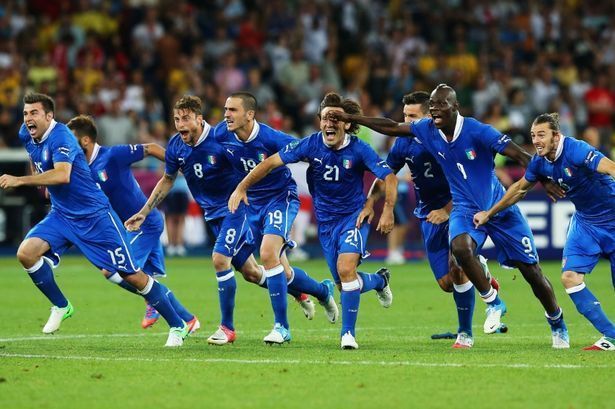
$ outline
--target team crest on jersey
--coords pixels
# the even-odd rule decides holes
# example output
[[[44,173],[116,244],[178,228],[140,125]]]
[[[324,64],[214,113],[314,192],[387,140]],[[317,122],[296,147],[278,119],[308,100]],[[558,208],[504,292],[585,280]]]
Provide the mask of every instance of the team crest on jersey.
[[[258,156],[259,161],[263,161],[267,158],[267,154],[265,153],[259,153]]]
[[[217,160],[215,156],[213,155],[208,155],[207,158],[209,164],[214,165],[217,163]]]
[[[476,158],[476,154],[474,150],[475,149],[469,148],[471,149],[466,149],[466,155],[469,160],[474,160]]]
[[[564,172],[567,177],[572,177],[572,173],[570,168],[566,167],[565,169],[564,167]]]
[[[351,169],[352,167],[352,160],[350,159],[343,159],[343,167],[346,169]]]
[[[98,171],[98,176],[99,178],[102,182],[106,182],[108,180],[108,176],[107,175],[106,170],[103,169],[103,170]]]

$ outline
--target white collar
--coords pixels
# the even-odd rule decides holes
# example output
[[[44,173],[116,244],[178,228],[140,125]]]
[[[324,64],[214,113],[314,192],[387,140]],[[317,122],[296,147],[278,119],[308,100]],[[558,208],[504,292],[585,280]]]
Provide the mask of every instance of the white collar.
[[[340,147],[334,150],[340,150],[344,148],[349,145],[351,139],[350,135],[346,133],[344,139],[344,141]],[[321,132],[321,134],[323,142],[327,148],[332,149],[332,148],[327,145],[325,141],[325,137],[324,133]]]
[[[101,147],[98,143],[95,143],[94,149],[93,150],[92,155],[88,163],[88,165],[91,165],[95,160],[96,159],[98,154]]]
[[[206,121],[203,121],[203,131],[196,143],[195,143],[193,147],[195,147],[202,143],[207,137],[211,128],[211,124],[210,126]]]
[[[51,132],[57,123],[55,120],[56,119],[52,119],[48,128],[41,139],[38,142],[36,141],[32,138],[33,142],[37,144],[40,144],[44,142],[48,137]]]
[[[456,123],[452,140],[449,142],[448,141],[446,136],[440,129],[438,130],[441,136],[447,143],[451,143],[455,141],[459,136],[464,122],[464,117],[460,114],[458,113],[456,121]]]
[[[554,162],[560,157],[563,150],[564,139],[567,138],[563,135],[561,135],[560,140],[556,149],[556,152],[555,157],[553,161],[550,161],[545,155],[545,159],[549,162],[552,163]]]
[[[249,143],[250,142],[256,138],[260,130],[260,125],[255,119],[253,129],[249,137],[246,141],[241,140],[237,135],[236,133],[233,133],[236,139],[241,142],[245,143]]]

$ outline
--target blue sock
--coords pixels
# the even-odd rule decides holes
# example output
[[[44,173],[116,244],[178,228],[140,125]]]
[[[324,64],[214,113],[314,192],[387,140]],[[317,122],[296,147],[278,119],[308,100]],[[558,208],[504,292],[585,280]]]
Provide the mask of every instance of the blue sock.
[[[362,272],[358,272],[358,274],[361,278],[362,282],[361,294],[371,290],[381,290],[385,287],[385,282],[381,275],[377,274],[371,274]]]
[[[485,301],[487,305],[497,305],[501,303],[503,301],[501,301],[497,292],[492,286],[490,290],[485,293],[480,293],[481,298]]]
[[[597,330],[602,334],[608,337],[615,338],[615,326],[609,319],[604,312],[598,300],[585,285],[585,282],[577,286],[567,289],[566,290],[579,312],[588,319]]]
[[[552,316],[545,312],[545,315],[548,322],[551,327],[552,330],[560,329],[567,330],[567,327],[564,320],[563,313],[561,307],[558,307],[558,309],[556,313]]]
[[[144,297],[148,303],[158,311],[167,322],[170,327],[182,328],[184,326],[184,322],[172,306],[166,294],[169,290],[163,285],[159,283],[150,276],[148,283],[144,289],[138,292]]]
[[[471,336],[472,336],[472,324],[475,301],[475,293],[473,284],[469,281],[468,282],[460,285],[454,284],[453,296],[457,309],[459,327],[458,328],[458,332],[464,332]]]
[[[175,296],[173,292],[167,288],[167,296],[171,305],[175,311],[180,317],[183,321],[188,322],[192,320],[195,316],[186,309],[179,301]]]
[[[360,301],[360,284],[358,280],[355,280],[351,282],[342,283],[341,299],[342,313],[342,323],[341,336],[348,332],[355,336],[355,329],[357,320]]]
[[[285,273],[282,265],[279,265],[269,270],[266,270],[265,273],[267,277],[267,285],[274,314],[275,323],[279,324],[288,329],[289,325],[287,317],[287,282]]]
[[[233,269],[231,267],[230,269],[218,272],[216,272],[216,277],[218,284],[218,291],[221,316],[221,324],[231,330],[234,330],[234,323],[233,316],[235,304],[235,297],[237,285]]]
[[[302,292],[291,288],[290,285],[287,285],[287,294],[291,296],[296,299],[300,299],[302,295]],[[267,281],[265,276],[263,272],[263,277],[262,282],[256,283],[261,287],[267,289]]]
[[[49,300],[53,305],[62,308],[66,307],[68,305],[68,301],[57,285],[54,278],[52,268],[41,258],[35,265],[28,269],[26,269],[30,278],[37,287]]]
[[[138,292],[136,288],[124,280],[122,278],[119,273],[116,272],[105,278],[112,283],[116,284],[120,287],[134,294],[138,294]]]
[[[298,267],[292,267],[294,275],[288,285],[288,293],[292,295],[290,290],[311,295],[315,297],[320,301],[326,301],[328,294],[328,289],[325,284],[319,282],[312,278],[302,269]]]

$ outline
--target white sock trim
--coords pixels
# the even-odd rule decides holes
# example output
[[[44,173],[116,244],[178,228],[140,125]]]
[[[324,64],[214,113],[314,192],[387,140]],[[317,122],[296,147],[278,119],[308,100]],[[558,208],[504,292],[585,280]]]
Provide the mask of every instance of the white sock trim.
[[[586,284],[584,282],[574,287],[566,288],[565,290],[567,294],[571,294],[582,291],[582,290],[586,288]]]
[[[120,284],[123,280],[119,273],[116,272],[107,277],[107,280],[115,284]]]
[[[552,317],[545,311],[545,317],[550,320],[556,320],[560,318],[563,314],[563,309],[560,307],[558,307],[558,312],[556,316]]]
[[[148,276],[148,281],[145,287],[141,290],[137,290],[137,292],[141,295],[147,295],[151,290],[154,284],[155,280],[150,276]]]
[[[258,267],[261,273],[258,283],[259,286],[263,286],[265,282],[267,277],[266,275],[264,266],[260,265],[258,265]]]
[[[266,278],[273,277],[284,272],[284,268],[283,265],[279,264],[281,265],[276,266],[271,269],[266,269],[264,270]]]
[[[30,274],[34,273],[39,270],[42,266],[44,262],[44,261],[41,257],[33,266],[29,268],[25,268],[26,271]]]
[[[294,281],[295,275],[294,268],[293,270],[291,266],[290,271],[291,269],[291,275],[290,279],[287,280],[287,285],[289,285]]]
[[[454,290],[458,293],[463,293],[468,291],[472,289],[473,287],[473,285],[471,281],[467,281],[466,283],[462,284],[453,284]]]
[[[361,286],[359,279],[358,279],[348,282],[342,282],[342,291],[351,291],[360,290]]]
[[[498,293],[492,286],[490,290],[486,295],[483,296],[482,294],[480,295],[484,302],[487,303],[494,301]]]
[[[231,270],[230,272],[222,276],[215,275],[218,282],[223,282],[228,280],[234,277],[235,275],[235,274],[234,270]]]

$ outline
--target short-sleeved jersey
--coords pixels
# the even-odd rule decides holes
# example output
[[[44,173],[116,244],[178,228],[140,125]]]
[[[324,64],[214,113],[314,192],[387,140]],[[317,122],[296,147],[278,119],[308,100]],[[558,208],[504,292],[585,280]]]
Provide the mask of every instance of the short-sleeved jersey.
[[[83,151],[71,131],[64,124],[53,121],[48,129],[39,142],[35,142],[29,134],[26,126],[22,125],[19,131],[19,137],[26,149],[37,173],[41,173],[54,169],[54,163],[66,162],[72,165],[69,183],[47,186],[52,206],[61,215],[68,218],[78,218],[90,216],[95,213],[109,210],[110,206],[107,197],[93,181]]]
[[[566,197],[572,201],[579,217],[591,223],[598,223],[611,222],[615,220],[615,179],[608,175],[596,172],[598,164],[604,155],[585,142],[568,137],[564,137],[561,142],[561,150],[553,162],[537,155],[533,157],[526,171],[525,178],[531,183],[537,182],[540,176],[546,177],[558,183],[566,192]]]
[[[465,118],[459,114],[452,141],[448,142],[445,136],[434,124],[432,118],[426,118],[410,124],[410,133],[419,139],[428,152],[434,156],[442,168],[449,184],[454,206],[472,211],[487,210],[500,200],[506,190],[495,175],[494,166],[494,159],[495,153],[502,153],[510,141],[509,137],[502,134],[494,128],[469,117]]]
[[[195,200],[205,212],[205,220],[210,220],[226,216],[228,212],[228,199],[240,180],[239,176],[232,168],[224,152],[224,147],[213,138],[213,128],[206,122],[203,133],[194,146],[190,146],[183,142],[179,134],[174,135],[168,143],[165,158],[166,165],[165,172],[170,175],[175,175],[180,169],[186,180],[191,193]]]
[[[216,126],[215,131],[216,140],[222,145],[227,158],[238,174],[243,178],[262,161],[278,152],[287,145],[298,139],[263,124],[255,121],[253,131],[247,141],[240,140],[235,134],[227,129],[226,123],[222,122]],[[250,187],[247,193],[251,204],[259,205],[268,203],[271,198],[277,197],[289,191],[296,193],[297,188],[290,171],[287,167],[283,166],[274,170],[259,182]]]
[[[425,148],[420,140],[400,137],[396,139],[387,157],[387,162],[394,172],[399,172],[406,164],[410,170],[417,199],[417,204],[414,213],[419,219],[425,219],[432,210],[440,209],[451,201],[450,189],[442,169],[433,156]]]
[[[363,180],[364,172],[368,170],[381,179],[392,173],[385,161],[380,159],[371,146],[360,140],[354,135],[347,135],[346,140],[340,149],[334,150],[330,148],[324,143],[322,132],[317,132],[299,141],[294,141],[279,152],[281,158],[284,163],[291,163],[301,161],[308,162],[307,179],[309,189],[313,198],[316,217],[319,222],[324,223],[335,220],[361,209],[366,199],[363,187]]]
[[[108,198],[112,207],[123,222],[136,213],[145,205],[147,199],[137,182],[131,170],[132,163],[142,160],[144,156],[143,145],[119,145],[110,147],[95,145],[89,165],[93,177]],[[156,210],[148,216],[146,223],[162,223],[162,218],[159,212]]]

